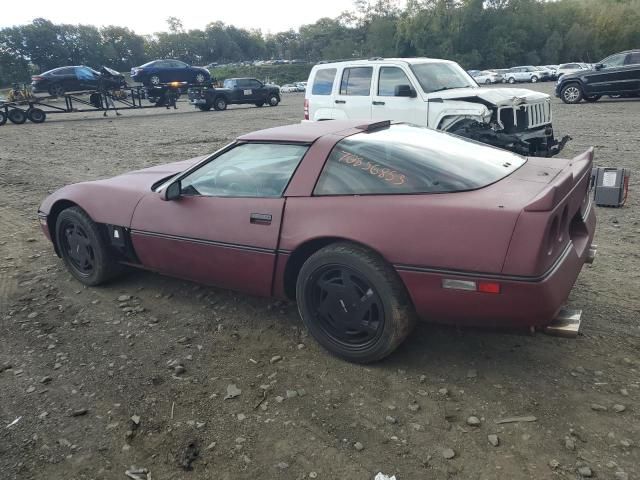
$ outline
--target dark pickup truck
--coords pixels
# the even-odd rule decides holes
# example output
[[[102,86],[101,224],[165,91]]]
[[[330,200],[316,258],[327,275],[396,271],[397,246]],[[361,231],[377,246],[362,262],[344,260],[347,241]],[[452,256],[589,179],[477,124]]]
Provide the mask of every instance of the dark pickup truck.
[[[216,110],[225,110],[229,104],[255,104],[258,108],[266,104],[270,106],[277,106],[280,101],[280,94],[277,86],[266,85],[256,79],[250,78],[233,78],[225,80],[223,88],[216,88],[212,86],[196,87],[189,88],[188,93],[189,102],[197,108],[203,111],[207,111],[213,108]]]

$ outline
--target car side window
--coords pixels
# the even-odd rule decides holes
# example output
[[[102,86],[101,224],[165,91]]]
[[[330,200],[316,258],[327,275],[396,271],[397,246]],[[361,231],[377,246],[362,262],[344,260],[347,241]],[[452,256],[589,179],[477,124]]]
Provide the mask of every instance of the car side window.
[[[340,95],[355,96],[368,96],[370,93],[371,82],[373,67],[352,67],[350,68],[345,68],[343,72],[340,88]]]
[[[72,67],[68,67],[66,68],[61,68],[53,72],[51,72],[55,75],[71,75],[75,74],[75,69]]]
[[[395,96],[395,90],[398,85],[412,85],[404,72],[398,67],[384,67],[380,67],[378,85],[378,96]]]
[[[622,66],[624,64],[626,55],[624,54],[617,54],[606,58],[606,59],[601,62],[604,66],[604,68],[613,68]]]
[[[625,60],[625,65],[640,65],[640,52],[633,52],[629,54],[628,54]]]
[[[182,195],[191,196],[240,197],[280,197],[284,192],[295,170],[308,149],[308,145],[290,144],[258,143],[245,143],[236,146],[220,155],[188,175],[181,180]]]
[[[262,85],[258,80],[252,79],[253,80],[248,80],[248,87],[251,88],[257,89],[262,87]]]
[[[76,67],[75,70],[76,77],[81,80],[94,80],[96,76],[92,70],[86,67]]]
[[[332,93],[332,89],[334,81],[336,74],[336,68],[326,68],[317,70],[312,88],[312,95],[329,95]]]
[[[233,80],[225,80],[223,84],[224,88],[226,88],[233,89],[235,86],[235,81]]]

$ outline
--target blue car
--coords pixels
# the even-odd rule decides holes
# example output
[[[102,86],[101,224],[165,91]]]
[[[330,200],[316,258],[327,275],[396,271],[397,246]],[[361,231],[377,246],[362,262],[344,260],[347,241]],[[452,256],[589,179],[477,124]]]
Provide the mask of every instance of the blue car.
[[[146,86],[155,86],[172,82],[186,82],[190,84],[202,84],[210,82],[211,78],[209,71],[204,68],[191,66],[179,60],[167,59],[150,61],[142,66],[131,68],[131,77],[133,81],[142,83]]]

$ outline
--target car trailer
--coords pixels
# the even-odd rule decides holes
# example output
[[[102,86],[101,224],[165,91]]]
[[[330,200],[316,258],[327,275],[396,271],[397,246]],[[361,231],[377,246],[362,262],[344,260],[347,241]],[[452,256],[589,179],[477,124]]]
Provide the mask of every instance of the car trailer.
[[[151,87],[137,86],[130,86],[119,89],[103,91],[92,90],[71,92],[63,94],[64,106],[45,102],[45,100],[57,97],[47,97],[41,98],[33,97],[17,101],[0,103],[0,126],[5,124],[7,120],[15,124],[23,124],[28,120],[34,123],[44,123],[48,114],[92,112],[99,111],[106,112],[115,106],[117,110],[124,110],[154,108],[171,105],[175,107],[175,103],[180,94],[180,90],[189,87],[188,82],[172,82]],[[148,105],[142,104],[142,99],[146,99],[154,104]]]

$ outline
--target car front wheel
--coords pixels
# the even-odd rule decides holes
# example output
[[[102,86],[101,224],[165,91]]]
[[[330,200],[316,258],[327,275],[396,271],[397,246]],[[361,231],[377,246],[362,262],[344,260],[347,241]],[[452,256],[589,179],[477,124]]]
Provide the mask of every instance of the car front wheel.
[[[279,104],[280,100],[277,95],[273,94],[271,94],[268,99],[268,104],[273,107],[277,106]]]
[[[160,85],[161,81],[159,76],[157,75],[151,75],[153,76],[149,77],[149,82],[150,84],[155,86]]]
[[[195,77],[195,82],[198,84],[204,83],[205,81],[205,75],[202,73],[198,73]]]
[[[83,284],[91,286],[102,284],[117,275],[121,270],[110,249],[106,239],[96,223],[89,217],[85,211],[78,207],[72,207],[61,211],[56,221],[56,243],[63,260],[71,274]]]
[[[64,87],[60,84],[54,84],[49,87],[48,91],[51,96],[55,97],[59,97],[64,95],[65,91]]]
[[[415,312],[397,272],[378,255],[363,247],[348,243],[336,243],[323,248],[308,258],[302,267],[297,279],[296,294],[300,314],[311,335],[325,348],[335,355],[352,362],[368,363],[380,360],[393,352],[409,334],[415,323]]]
[[[221,111],[226,110],[227,106],[227,102],[225,98],[223,97],[217,97],[214,101],[214,109],[218,111]]]
[[[577,104],[582,100],[583,96],[581,88],[575,84],[570,84],[563,87],[561,93],[561,98],[565,104]]]

